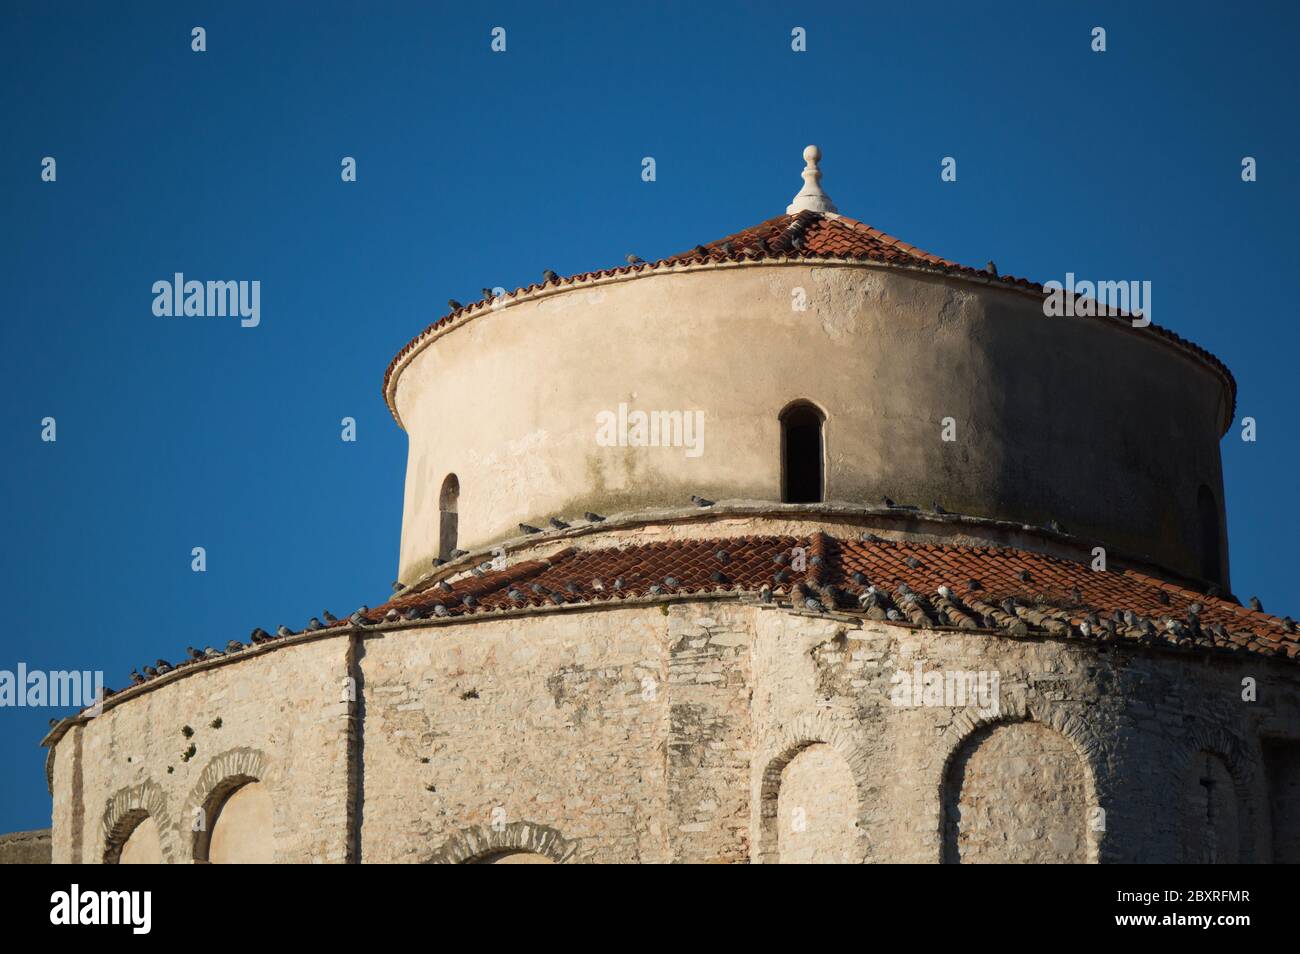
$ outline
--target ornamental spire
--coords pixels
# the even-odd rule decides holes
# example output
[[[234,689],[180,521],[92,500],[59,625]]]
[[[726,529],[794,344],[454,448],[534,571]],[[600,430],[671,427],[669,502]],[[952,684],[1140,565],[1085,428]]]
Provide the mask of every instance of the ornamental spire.
[[[821,157],[821,150],[815,145],[808,145],[802,153],[806,163],[802,176],[805,184],[786,209],[788,215],[805,210],[826,213],[836,213],[837,209],[831,199],[822,189],[820,184],[821,174],[818,164]]]

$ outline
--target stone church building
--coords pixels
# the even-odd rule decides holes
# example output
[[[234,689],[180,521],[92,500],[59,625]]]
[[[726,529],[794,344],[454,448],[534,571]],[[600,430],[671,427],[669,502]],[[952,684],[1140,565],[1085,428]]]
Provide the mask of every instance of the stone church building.
[[[454,307],[402,349],[385,373],[382,395],[409,441],[398,581],[386,602],[220,646],[109,695],[100,714],[65,718],[46,737],[55,862],[163,862],[1300,862],[1300,652],[1295,625],[1232,597],[1219,442],[1235,418],[1235,379],[1216,357],[1172,332],[1122,316],[1047,317],[1043,285],[947,261],[840,213],[822,188],[818,149],[807,148],[803,187],[780,216],[670,257],[561,277]],[[187,639],[175,632],[156,647],[166,657]]]

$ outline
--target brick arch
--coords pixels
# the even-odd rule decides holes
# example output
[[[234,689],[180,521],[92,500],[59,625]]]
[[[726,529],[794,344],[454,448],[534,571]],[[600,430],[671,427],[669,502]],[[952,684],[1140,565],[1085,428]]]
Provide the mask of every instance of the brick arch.
[[[1225,764],[1232,779],[1238,814],[1239,863],[1253,863],[1256,859],[1256,827],[1260,812],[1254,785],[1260,760],[1240,739],[1221,726],[1213,726],[1197,723],[1179,745],[1176,761],[1178,767],[1181,793],[1181,781],[1194,759],[1203,754],[1209,754],[1220,758]]]
[[[761,775],[757,778],[751,829],[758,835],[751,840],[755,863],[776,863],[779,859],[777,820],[777,804],[783,771],[795,757],[811,746],[821,744],[829,745],[843,758],[853,779],[858,801],[856,814],[861,838],[866,836],[864,814],[867,755],[848,731],[821,711],[802,714],[786,724],[779,734],[767,741],[760,750],[765,754],[755,764],[761,767]]]
[[[101,823],[101,834],[104,847],[102,861],[106,864],[119,864],[122,849],[133,832],[146,818],[153,818],[158,829],[162,862],[173,863],[176,851],[172,819],[168,810],[166,795],[160,786],[149,779],[137,785],[121,789],[108,798]]]
[[[939,741],[941,757],[937,782],[931,789],[937,801],[935,843],[940,863],[944,860],[944,829],[947,821],[944,801],[945,791],[954,761],[980,730],[996,726],[1028,722],[1038,724],[1055,731],[1070,743],[1082,766],[1085,797],[1089,808],[1104,810],[1098,792],[1099,767],[1102,763],[1100,739],[1081,717],[1051,703],[1043,702],[1028,703],[1021,698],[1004,701],[997,714],[972,706],[956,716]],[[1086,863],[1097,864],[1105,831],[1095,831],[1090,818],[1084,818]]]
[[[461,830],[450,838],[423,863],[430,864],[472,864],[494,855],[513,852],[530,852],[542,855],[559,864],[578,863],[577,842],[565,838],[554,828],[531,822],[512,822],[499,829],[481,826],[472,826]]]
[[[227,798],[237,789],[248,783],[258,781],[266,782],[271,763],[263,751],[250,748],[235,748],[213,757],[206,765],[187,798],[185,814],[181,821],[191,832],[191,856],[194,861],[202,863],[207,861],[214,815]],[[196,830],[196,819],[201,817],[202,825]]]

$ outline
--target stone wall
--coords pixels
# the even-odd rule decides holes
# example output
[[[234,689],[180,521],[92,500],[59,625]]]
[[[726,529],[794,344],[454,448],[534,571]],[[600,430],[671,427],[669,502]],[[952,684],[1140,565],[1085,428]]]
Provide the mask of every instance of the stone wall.
[[[98,862],[126,843],[141,816],[155,821],[164,861],[222,860],[220,849],[189,829],[196,808],[218,825],[225,798],[255,779],[269,798],[269,812],[231,812],[247,830],[227,843],[253,842],[265,827],[274,861],[456,862],[501,860],[524,851],[555,862],[935,861],[1181,861],[1212,848],[1217,861],[1293,859],[1300,840],[1300,723],[1295,666],[1276,660],[1136,651],[1088,643],[929,630],[725,601],[696,600],[555,611],[379,629],[280,646],[235,664],[211,667],[141,692],[64,735],[54,754],[54,859]],[[354,703],[341,693],[347,676],[355,682]]]
[[[50,829],[39,830],[9,833],[0,836],[0,865],[9,864],[50,864],[52,846]]]

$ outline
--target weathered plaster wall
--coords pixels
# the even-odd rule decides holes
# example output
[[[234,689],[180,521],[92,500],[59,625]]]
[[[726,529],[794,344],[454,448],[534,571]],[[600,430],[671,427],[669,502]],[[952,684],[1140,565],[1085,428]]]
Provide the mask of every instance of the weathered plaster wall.
[[[437,553],[439,489],[449,472],[459,476],[459,543],[468,549],[516,535],[519,521],[545,526],[547,517],[684,504],[693,492],[717,499],[781,499],[779,412],[793,399],[809,399],[824,409],[828,499],[878,502],[883,495],[925,505],[936,499],[951,511],[1042,524],[1050,520],[1195,577],[1201,570],[1196,493],[1204,483],[1223,505],[1218,439],[1225,413],[1225,390],[1216,374],[1149,333],[1087,319],[1045,318],[1038,300],[1009,290],[989,290],[950,278],[878,268],[793,265],[717,269],[656,276],[558,293],[472,318],[423,349],[397,379],[396,401],[410,440],[399,573],[405,581],[418,577]],[[596,441],[596,416],[623,403],[640,410],[704,411],[703,455],[689,458],[683,448],[600,447]],[[808,292],[808,311],[790,307],[795,288]],[[942,420],[956,420],[956,441],[941,441]]]

